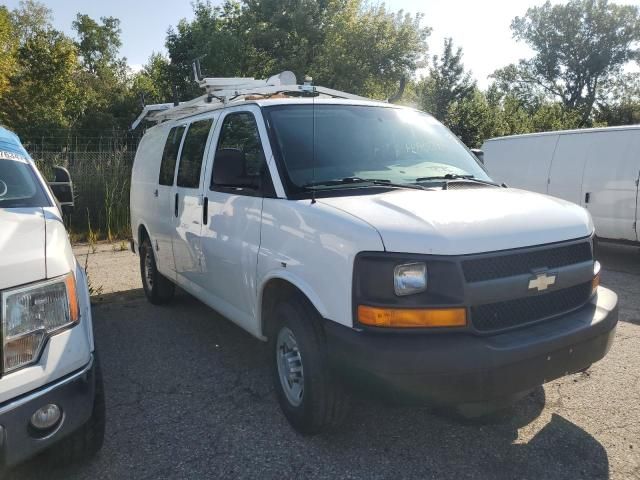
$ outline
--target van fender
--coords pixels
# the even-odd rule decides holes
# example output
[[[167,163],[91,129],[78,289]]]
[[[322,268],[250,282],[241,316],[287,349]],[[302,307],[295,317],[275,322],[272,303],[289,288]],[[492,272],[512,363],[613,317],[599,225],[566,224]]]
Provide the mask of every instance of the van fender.
[[[286,281],[301,292],[308,300],[323,318],[327,318],[328,310],[325,304],[317,294],[311,285],[301,278],[291,272],[284,269],[278,269],[269,272],[262,278],[259,287],[258,299],[256,313],[259,327],[263,338],[265,338],[263,328],[262,308],[263,302],[263,296],[266,285],[271,281],[276,279]]]

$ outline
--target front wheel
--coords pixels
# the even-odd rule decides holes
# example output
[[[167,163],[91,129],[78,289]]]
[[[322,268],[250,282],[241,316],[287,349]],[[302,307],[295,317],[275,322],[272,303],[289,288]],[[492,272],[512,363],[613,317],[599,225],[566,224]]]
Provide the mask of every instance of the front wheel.
[[[168,303],[172,300],[175,290],[175,285],[158,271],[154,254],[149,238],[145,238],[142,243],[139,250],[140,258],[140,269],[142,282],[144,291],[147,298],[151,303],[156,305]]]
[[[318,314],[307,302],[297,298],[292,298],[280,302],[273,311],[278,323],[270,338],[274,384],[280,406],[289,423],[298,431],[305,434],[314,434],[339,426],[344,419],[348,410],[348,397],[339,383],[334,379],[328,364],[325,338]]]

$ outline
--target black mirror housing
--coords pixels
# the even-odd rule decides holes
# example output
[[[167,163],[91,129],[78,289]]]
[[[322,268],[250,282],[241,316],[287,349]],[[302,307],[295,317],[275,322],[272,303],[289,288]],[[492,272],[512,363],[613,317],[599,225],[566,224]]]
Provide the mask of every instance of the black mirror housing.
[[[70,173],[66,168],[60,166],[56,166],[53,168],[54,174],[54,181],[48,183],[51,189],[62,210],[63,213],[67,214],[71,212],[75,204],[74,199],[74,191]]]
[[[484,165],[484,154],[483,150],[479,149],[471,149],[471,151],[476,157],[479,161],[480,163]]]

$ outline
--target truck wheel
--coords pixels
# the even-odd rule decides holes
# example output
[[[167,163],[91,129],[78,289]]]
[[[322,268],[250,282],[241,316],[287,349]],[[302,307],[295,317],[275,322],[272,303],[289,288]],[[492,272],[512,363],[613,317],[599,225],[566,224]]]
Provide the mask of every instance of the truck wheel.
[[[294,297],[280,302],[274,309],[274,317],[277,321],[276,327],[270,336],[270,347],[274,384],[280,406],[286,418],[295,429],[304,434],[314,434],[337,427],[342,423],[348,410],[348,397],[340,384],[333,379],[328,363],[325,337],[317,312],[306,302]]]
[[[169,303],[174,295],[175,289],[175,285],[168,279],[161,274],[157,269],[156,262],[151,243],[148,237],[143,240],[140,249],[140,265],[141,277],[144,291],[147,298],[151,303],[156,305]]]
[[[65,466],[73,463],[86,461],[94,457],[102,447],[104,438],[105,428],[105,399],[102,374],[99,359],[96,352],[94,353],[95,371],[95,393],[92,414],[88,421],[80,428],[47,451],[45,461],[47,464],[55,466]]]

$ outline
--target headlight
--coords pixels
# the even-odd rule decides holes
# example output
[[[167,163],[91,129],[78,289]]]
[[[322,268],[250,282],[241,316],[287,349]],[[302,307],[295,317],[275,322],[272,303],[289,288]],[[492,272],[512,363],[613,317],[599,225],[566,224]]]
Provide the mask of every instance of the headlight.
[[[395,294],[399,296],[404,296],[419,293],[425,291],[427,287],[427,269],[425,263],[413,263],[409,264],[397,265],[394,269],[394,286]]]
[[[596,260],[594,263],[594,273],[592,281],[592,294],[595,294],[599,285],[600,285],[600,279],[601,267],[600,263]]]
[[[3,369],[5,373],[21,368],[37,361],[41,351],[48,337],[77,324],[79,320],[79,307],[76,290],[75,276],[71,273],[62,277],[20,288],[2,292],[3,359]]]

